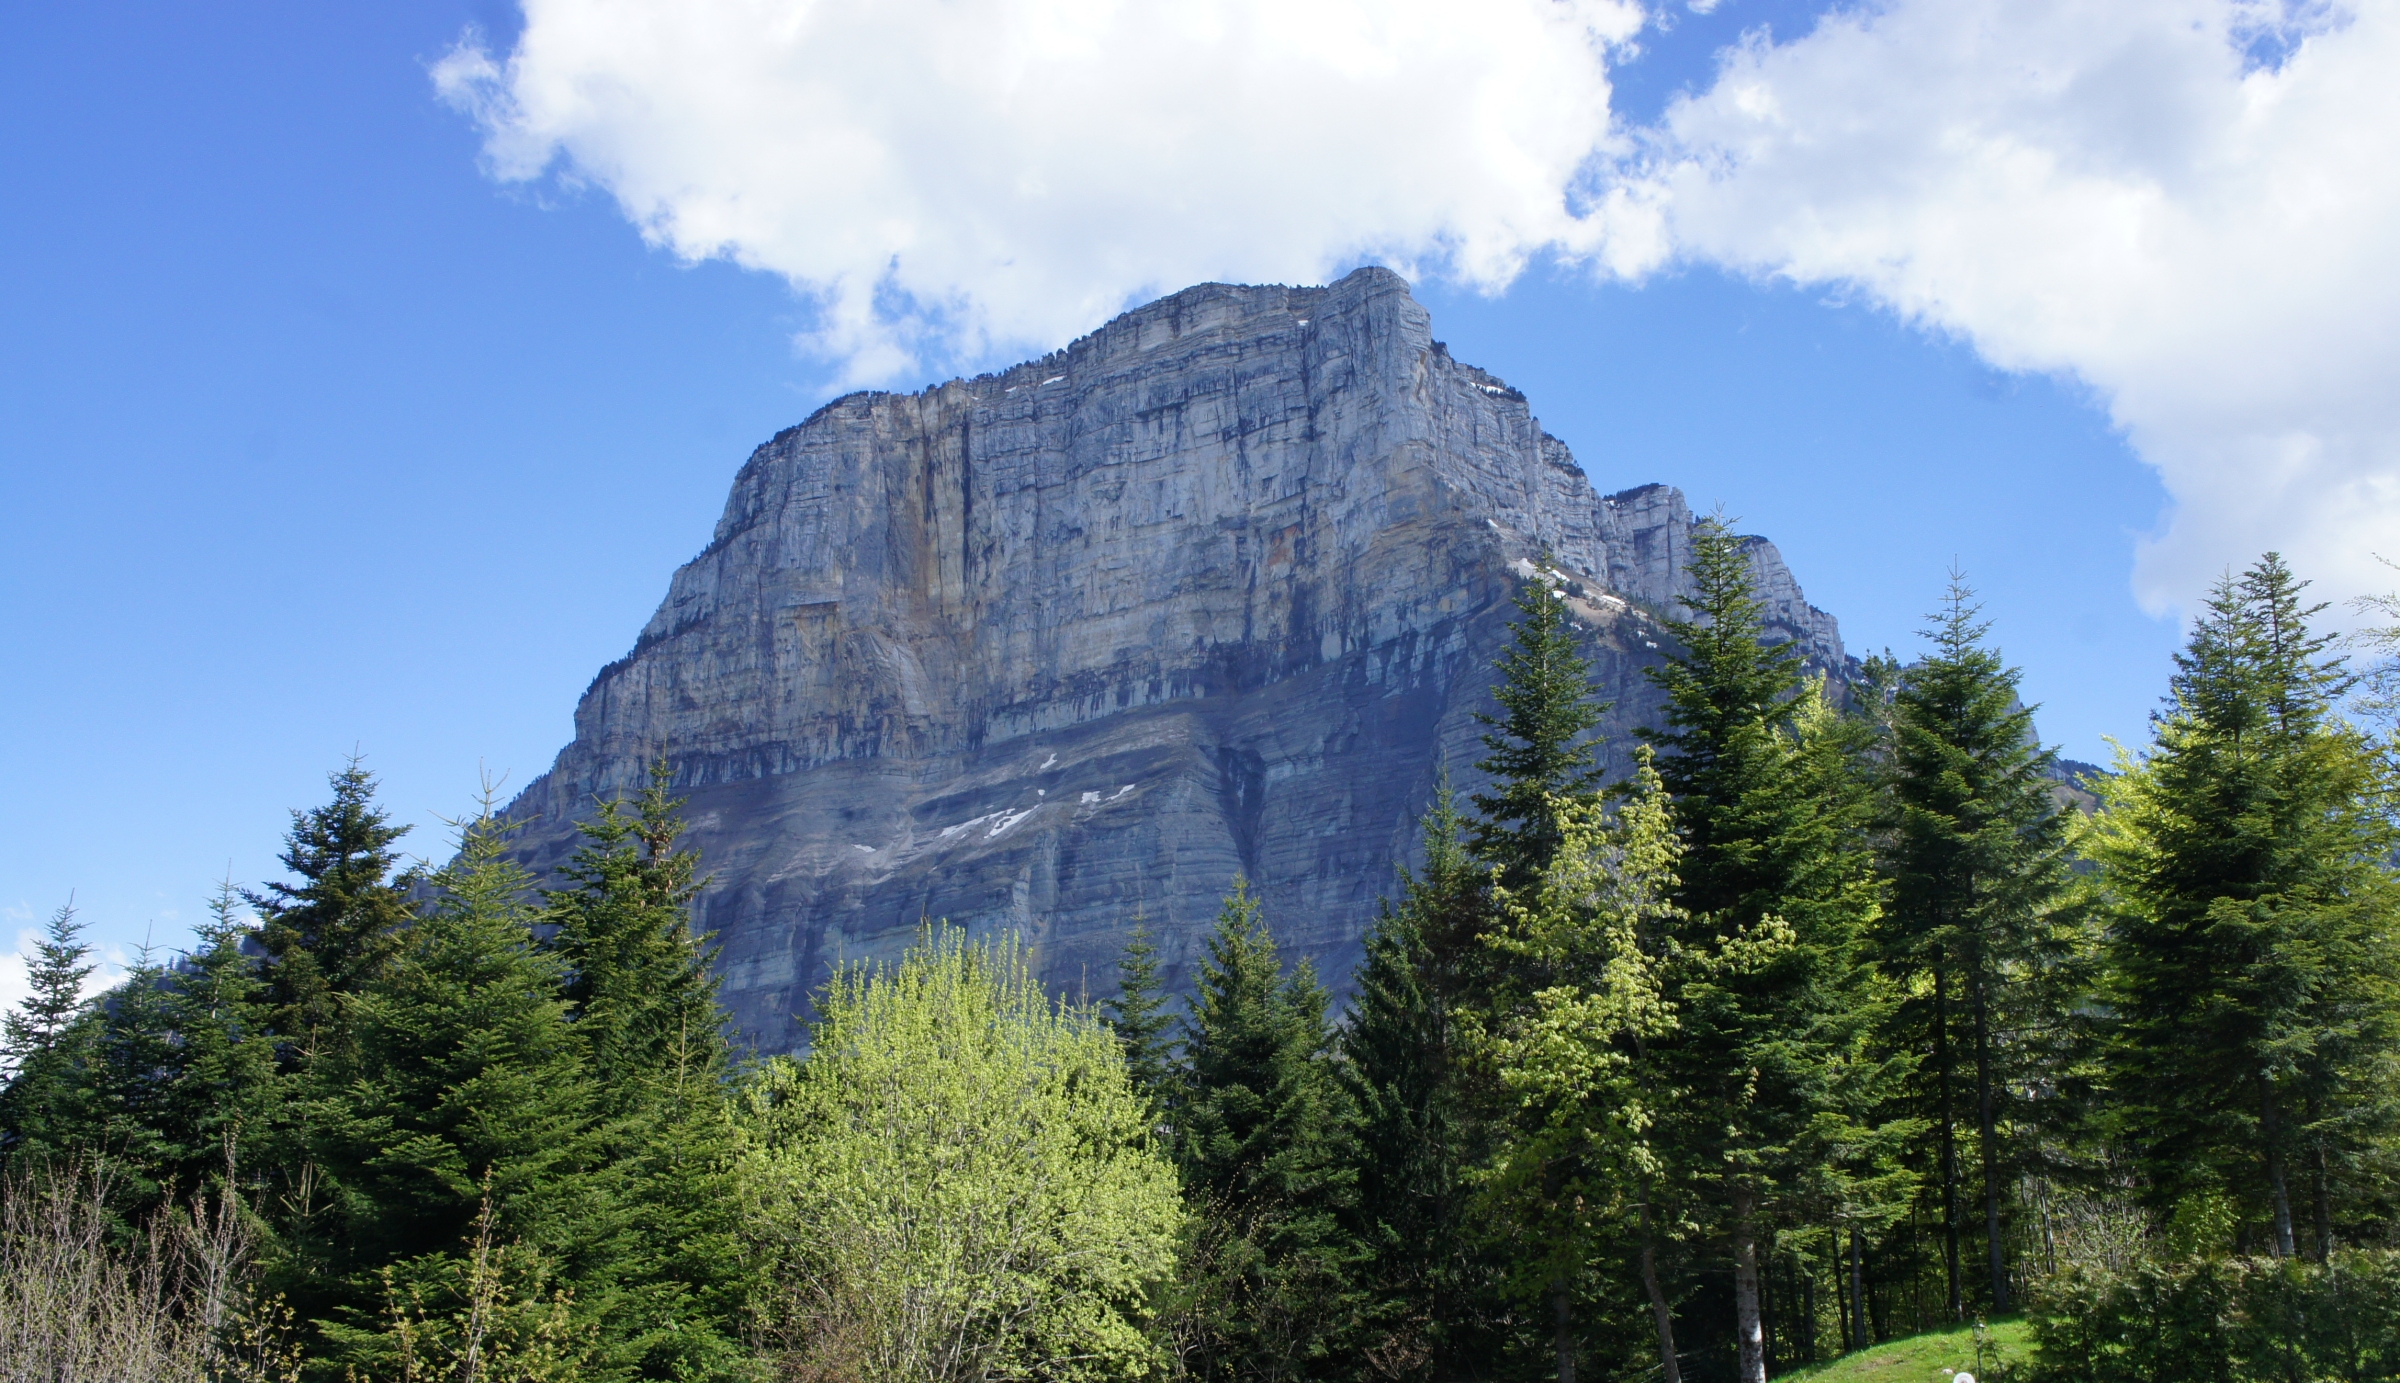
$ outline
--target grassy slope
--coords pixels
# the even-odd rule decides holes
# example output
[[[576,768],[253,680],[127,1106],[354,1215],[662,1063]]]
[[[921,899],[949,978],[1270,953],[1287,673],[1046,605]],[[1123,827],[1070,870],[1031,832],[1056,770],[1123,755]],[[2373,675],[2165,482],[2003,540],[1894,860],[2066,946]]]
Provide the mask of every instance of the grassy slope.
[[[1781,1375],[1781,1380],[1805,1380],[1809,1383],[1946,1383],[1950,1370],[1974,1371],[1974,1339],[1971,1327],[1954,1331],[1929,1333],[1881,1344],[1827,1363]],[[2003,1320],[1990,1326],[1990,1335],[2008,1363],[2022,1365],[2029,1352],[2023,1321]]]

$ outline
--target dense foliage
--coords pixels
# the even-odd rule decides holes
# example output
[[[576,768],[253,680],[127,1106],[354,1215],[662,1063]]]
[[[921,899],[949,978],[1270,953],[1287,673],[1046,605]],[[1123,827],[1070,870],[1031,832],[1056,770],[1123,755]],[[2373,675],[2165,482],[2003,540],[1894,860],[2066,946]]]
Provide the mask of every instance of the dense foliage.
[[[842,968],[819,994],[808,1053],[757,1061],[730,1047],[666,765],[637,796],[591,803],[581,850],[544,880],[523,871],[488,800],[442,867],[408,869],[363,766],[335,772],[327,804],[294,815],[277,884],[219,892],[190,954],[143,958],[104,996],[71,906],[52,917],[0,1036],[0,1345],[53,1378],[325,1380],[1637,1380],[1743,1383],[1911,1332],[2027,1308],[2036,1349],[2012,1378],[2400,1378],[2400,825],[2394,818],[2393,665],[2351,671],[2278,556],[2223,581],[2192,628],[2147,745],[2068,788],[1963,581],[1954,577],[1917,660],[1814,669],[1770,624],[1745,540],[1703,523],[1652,679],[1662,712],[1629,753],[1604,755],[1590,632],[1546,559],[1521,585],[1472,795],[1436,791],[1419,850],[1366,937],[1344,1012],[1239,878],[1194,954],[1166,954],[1134,916],[1115,994],[1092,1006],[1044,994],[1016,940],[974,941],[936,925],[891,964]]]
[[[2178,1262],[2144,1262],[2122,1273],[2078,1269],[2044,1280],[2034,1293],[2030,1313],[2035,1355],[2025,1376],[2034,1383],[2146,1383],[2163,1378],[2210,1380],[2214,1383],[2387,1383],[2400,1373],[2400,1253],[2387,1250],[2340,1250],[2323,1260],[2206,1257]]]

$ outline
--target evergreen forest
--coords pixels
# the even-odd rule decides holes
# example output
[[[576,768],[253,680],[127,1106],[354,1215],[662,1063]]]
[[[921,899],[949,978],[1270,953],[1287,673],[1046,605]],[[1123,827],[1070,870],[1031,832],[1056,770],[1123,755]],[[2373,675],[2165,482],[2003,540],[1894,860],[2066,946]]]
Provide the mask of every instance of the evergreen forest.
[[[1656,685],[1665,713],[1636,745],[1603,755],[1599,703],[1557,573],[1541,562],[1519,588],[1473,793],[1440,791],[1345,984],[1279,954],[1279,920],[1233,879],[1187,999],[1165,994],[1155,940],[1131,913],[1117,982],[1096,1002],[1045,991],[1021,943],[930,925],[897,963],[841,968],[816,996],[806,1054],[759,1057],[728,1034],[668,763],[638,795],[595,803],[572,861],[548,879],[520,868],[489,790],[434,864],[412,863],[362,764],[335,771],[324,803],[292,815],[278,883],[220,887],[191,952],[144,956],[104,994],[72,906],[53,916],[0,1050],[0,1381],[368,1383],[667,1380],[1326,1380],[1764,1383],[1915,1333],[2017,1319],[2022,1346],[1980,1367],[2007,1380],[2400,1380],[2400,812],[2392,628],[2339,640],[2278,555],[2222,579],[2190,627],[2144,741],[2094,773],[2057,762],[1961,576],[1929,617],[1921,649],[1828,674],[1772,638],[1743,541],[1703,522]]]

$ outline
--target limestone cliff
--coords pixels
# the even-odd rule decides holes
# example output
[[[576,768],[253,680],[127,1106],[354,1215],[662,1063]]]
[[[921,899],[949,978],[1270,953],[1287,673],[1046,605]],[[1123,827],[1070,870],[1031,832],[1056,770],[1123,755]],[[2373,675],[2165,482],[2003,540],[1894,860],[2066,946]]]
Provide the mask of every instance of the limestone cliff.
[[[1514,388],[1450,357],[1399,276],[1366,268],[1327,288],[1201,285],[1135,310],[1044,360],[914,393],[842,397],[758,449],[741,469],[709,547],[682,568],[629,655],[601,670],[577,709],[575,740],[515,804],[530,864],[554,864],[595,797],[633,788],[657,756],[672,763],[712,885],[701,906],[722,944],[725,996],[745,1034],[769,1051],[797,1044],[808,995],[837,961],[895,955],[926,918],[1023,933],[1053,985],[1106,995],[1125,934],[1139,917],[1156,932],[1170,984],[1184,985],[1221,896],[1238,872],[1251,879],[1281,940],[1339,987],[1445,766],[1465,789],[1517,572],[1545,545],[1575,577],[1616,745],[1656,704],[1638,668],[1660,657],[1656,613],[1673,608],[1692,519],[1679,492],[1654,484],[1603,497]],[[1779,627],[1823,666],[1844,663],[1835,621],[1807,603],[1771,545],[1753,539],[1751,554]]]

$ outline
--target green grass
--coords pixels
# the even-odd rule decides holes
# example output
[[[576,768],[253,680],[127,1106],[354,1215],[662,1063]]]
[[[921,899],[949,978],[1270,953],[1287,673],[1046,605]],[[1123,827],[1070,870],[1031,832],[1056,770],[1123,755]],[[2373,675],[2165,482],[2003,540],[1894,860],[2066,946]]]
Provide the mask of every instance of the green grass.
[[[1952,1331],[1932,1332],[1887,1342],[1821,1364],[1779,1375],[1780,1380],[1805,1380],[1809,1383],[1946,1383],[1950,1371],[1975,1371],[1975,1347],[1972,1326]],[[2030,1353],[2024,1322],[2013,1318],[1991,1323],[1988,1334],[2008,1364],[2021,1367]]]

